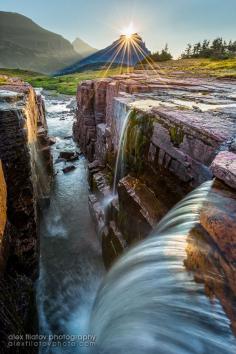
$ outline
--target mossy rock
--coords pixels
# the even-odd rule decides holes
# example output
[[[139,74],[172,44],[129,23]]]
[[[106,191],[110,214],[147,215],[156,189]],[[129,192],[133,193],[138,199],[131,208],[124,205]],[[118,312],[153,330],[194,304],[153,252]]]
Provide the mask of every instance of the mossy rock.
[[[183,142],[184,136],[184,132],[182,128],[180,127],[178,127],[174,126],[169,129],[170,139],[171,137],[171,142],[172,142],[174,146],[179,147],[182,142]]]
[[[131,113],[129,120],[128,125],[124,139],[124,163],[126,164],[126,168],[129,172],[133,172],[137,176],[141,174],[144,168],[147,157],[152,134],[153,132],[153,126],[154,118],[146,114],[141,113],[134,109]]]

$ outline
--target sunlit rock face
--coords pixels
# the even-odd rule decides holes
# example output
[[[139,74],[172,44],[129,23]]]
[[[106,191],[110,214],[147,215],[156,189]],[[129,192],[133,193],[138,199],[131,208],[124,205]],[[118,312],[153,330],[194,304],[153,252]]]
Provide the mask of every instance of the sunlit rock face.
[[[35,330],[36,321],[32,316],[35,309],[33,282],[36,278],[38,273],[39,251],[38,218],[37,212],[40,199],[48,196],[50,184],[52,169],[49,141],[43,103],[41,97],[37,95],[31,86],[20,81],[9,79],[8,84],[0,87],[0,206],[0,284],[1,292],[0,301],[1,307],[0,326],[3,331],[2,336],[7,342],[7,334],[18,333],[23,329],[29,333]],[[6,315],[6,311],[10,311],[12,320]],[[9,298],[14,292],[14,302]],[[32,325],[29,327],[29,317]]]
[[[103,241],[104,257],[107,265],[121,253],[122,248],[146,236],[162,216],[189,191],[215,176],[231,188],[235,189],[235,161],[234,138],[236,134],[235,118],[236,114],[236,103],[232,94],[236,89],[236,85],[228,82],[210,80],[190,79],[183,80],[159,78],[152,73],[138,71],[133,74],[116,76],[111,79],[87,81],[78,86],[77,101],[78,105],[76,121],[74,127],[75,136],[89,161],[98,165],[107,179],[107,188],[111,190],[115,172],[115,168],[123,124],[129,111],[132,110],[125,132],[125,142],[123,150],[123,174],[116,188],[119,197],[108,206],[107,219],[102,222],[106,225],[101,232]],[[100,187],[95,178],[91,188],[93,194],[91,206],[95,204],[97,216],[99,211],[104,210],[103,203],[104,198],[98,191]],[[146,216],[150,213],[149,208],[153,209],[150,214],[155,215],[153,225]],[[147,194],[139,191],[150,191],[152,202],[147,198]],[[90,170],[90,180],[94,180],[92,175],[99,172]],[[128,222],[129,217],[133,222]]]
[[[47,130],[42,101],[36,95],[34,91],[30,86],[20,82],[14,82],[0,88],[0,115],[1,119],[0,132],[0,152],[7,188],[7,215],[9,221],[16,231],[17,237],[11,237],[10,256],[18,269],[32,277],[37,273],[38,253],[37,220],[36,204],[39,197],[43,196],[41,185],[45,191],[49,185],[50,179],[46,179],[40,180],[40,176],[42,165],[45,165],[49,173],[51,166],[50,148],[47,142]]]
[[[2,168],[2,164],[0,160],[0,246],[1,244],[0,253],[0,270],[1,272],[4,268],[4,263],[5,265],[4,259],[4,255],[5,251],[4,246],[4,241],[6,234],[7,214],[7,193],[5,180]]]

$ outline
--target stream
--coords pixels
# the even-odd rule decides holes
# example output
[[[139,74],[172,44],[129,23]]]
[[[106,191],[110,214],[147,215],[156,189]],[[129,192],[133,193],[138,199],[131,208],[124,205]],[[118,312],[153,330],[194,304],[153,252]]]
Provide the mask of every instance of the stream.
[[[52,188],[50,205],[44,207],[41,220],[41,246],[40,275],[37,287],[37,298],[39,318],[39,331],[42,336],[47,336],[47,340],[43,337],[40,350],[41,353],[71,353],[75,346],[79,347],[76,352],[82,353],[86,351],[85,345],[89,345],[85,336],[83,340],[77,335],[88,335],[88,319],[96,292],[103,276],[104,271],[101,252],[101,247],[98,241],[88,209],[88,190],[86,161],[83,156],[79,156],[79,160],[65,163],[58,158],[61,151],[77,149],[72,138],[72,127],[74,115],[73,108],[74,99],[67,96],[53,96],[49,93],[43,93],[46,107],[49,135],[56,138],[56,142],[52,147],[55,175]],[[74,170],[63,174],[63,167],[72,165],[76,166]]]

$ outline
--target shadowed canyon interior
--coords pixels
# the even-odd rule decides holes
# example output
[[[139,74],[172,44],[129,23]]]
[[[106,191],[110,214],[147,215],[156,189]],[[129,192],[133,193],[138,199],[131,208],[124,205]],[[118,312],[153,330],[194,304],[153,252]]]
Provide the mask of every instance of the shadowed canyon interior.
[[[140,71],[105,79],[84,81],[79,85],[76,98],[55,94],[40,90],[36,93],[31,86],[18,80],[9,79],[5,86],[0,86],[0,253],[1,287],[8,290],[1,293],[1,333],[5,344],[10,333],[40,333],[48,336],[64,334],[94,334],[96,338],[95,346],[67,348],[68,353],[158,353],[199,353],[234,353],[236,326],[236,224],[236,139],[236,85],[229,81],[206,79],[161,79],[152,72]],[[66,352],[59,344],[55,347],[34,348],[35,352],[48,353]],[[11,302],[13,291],[20,295]]]

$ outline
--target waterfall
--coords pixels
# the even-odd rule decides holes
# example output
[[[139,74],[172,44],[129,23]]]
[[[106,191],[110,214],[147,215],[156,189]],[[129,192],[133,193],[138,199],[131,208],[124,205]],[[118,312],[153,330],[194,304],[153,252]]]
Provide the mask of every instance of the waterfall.
[[[158,354],[232,354],[236,352],[236,343],[230,329],[230,324],[218,300],[212,304],[205,294],[203,285],[195,282],[193,272],[187,271],[184,265],[188,243],[189,232],[198,222],[200,211],[211,187],[211,182],[206,182],[186,197],[179,203],[165,216],[151,236],[129,250],[118,260],[107,275],[97,295],[91,318],[91,332],[97,337],[95,353],[112,354]]]
[[[118,181],[124,176],[125,170],[124,155],[124,151],[128,126],[129,121],[132,111],[133,110],[129,110],[126,115],[122,123],[122,126],[119,141],[117,154],[115,166],[114,180],[113,183],[113,195],[117,194],[116,193]]]

